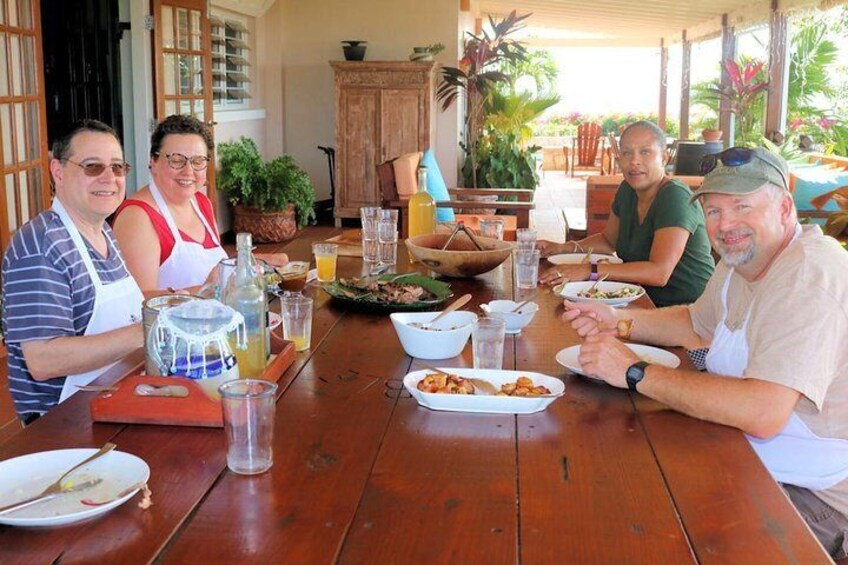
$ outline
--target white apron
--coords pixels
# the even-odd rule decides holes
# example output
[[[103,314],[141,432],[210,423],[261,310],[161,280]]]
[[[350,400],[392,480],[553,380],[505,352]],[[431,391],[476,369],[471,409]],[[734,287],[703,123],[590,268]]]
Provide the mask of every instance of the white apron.
[[[80,254],[94,288],[94,303],[90,319],[83,335],[87,336],[99,334],[140,322],[142,318],[142,304],[145,297],[132,276],[104,285],[95,268],[86,246],[77,228],[58,198],[53,199],[52,209],[56,212],[69,233],[71,238]],[[118,362],[82,374],[68,375],[61,392],[59,402],[63,402],[78,391],[76,385],[87,385]],[[115,246],[114,250],[123,265],[123,259]]]
[[[183,241],[165,200],[152,180],[149,185],[151,194],[167,224],[175,242],[171,254],[159,268],[158,279],[158,290],[164,290],[171,288],[182,289],[190,287],[203,285],[212,269],[223,259],[227,258],[227,254],[222,248],[214,230],[210,226],[197,205],[193,197],[190,203],[192,207],[216,245],[215,249],[205,249],[201,243]]]
[[[832,487],[848,477],[848,440],[822,438],[813,433],[794,411],[780,434],[765,440],[745,435],[755,451],[776,481],[814,490],[822,490]],[[722,293],[723,316],[718,325],[706,358],[707,371],[714,374],[741,378],[747,366],[749,352],[746,336],[746,331],[751,310],[750,306],[741,329],[732,332],[725,324],[728,312],[727,294],[733,272],[732,269],[725,282]]]

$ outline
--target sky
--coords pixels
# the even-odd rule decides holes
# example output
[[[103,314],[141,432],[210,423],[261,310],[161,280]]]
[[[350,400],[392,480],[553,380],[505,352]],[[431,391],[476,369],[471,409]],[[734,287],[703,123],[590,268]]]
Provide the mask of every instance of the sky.
[[[562,98],[561,103],[547,111],[545,115],[580,113],[584,114],[627,113],[658,113],[660,70],[660,48],[602,48],[556,47],[549,49],[559,68],[558,91]],[[721,53],[720,38],[693,44],[691,55],[691,83],[718,78]],[[675,119],[679,118],[681,78],[681,49],[679,44],[669,48],[668,100],[667,115]],[[741,34],[738,39],[737,52],[767,60],[768,56],[762,43],[768,35],[767,30],[759,32],[760,40],[753,34]],[[848,43],[841,45],[839,64],[848,66]],[[698,112],[697,107],[691,107],[690,113]]]

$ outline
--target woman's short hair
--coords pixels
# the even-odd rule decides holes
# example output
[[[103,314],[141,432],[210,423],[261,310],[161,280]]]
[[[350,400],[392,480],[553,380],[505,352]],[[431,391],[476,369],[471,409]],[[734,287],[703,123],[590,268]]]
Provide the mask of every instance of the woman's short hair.
[[[640,120],[630,124],[625,128],[620,137],[623,140],[626,135],[632,130],[637,129],[642,129],[651,133],[656,144],[663,150],[665,150],[667,145],[667,136],[665,132],[654,123],[646,120]]]
[[[112,135],[118,142],[121,146],[121,141],[116,131],[108,125],[98,120],[92,119],[83,119],[73,123],[67,131],[62,135],[54,140],[52,147],[52,158],[62,161],[66,160],[72,156],[71,149],[73,139],[78,135],[85,132],[102,133]]]
[[[192,134],[201,136],[209,152],[214,151],[214,143],[212,133],[208,127],[203,122],[192,116],[184,115],[170,115],[158,124],[151,136],[151,146],[150,153],[153,158],[159,155],[164,138],[168,135],[174,134],[179,135],[190,135]]]

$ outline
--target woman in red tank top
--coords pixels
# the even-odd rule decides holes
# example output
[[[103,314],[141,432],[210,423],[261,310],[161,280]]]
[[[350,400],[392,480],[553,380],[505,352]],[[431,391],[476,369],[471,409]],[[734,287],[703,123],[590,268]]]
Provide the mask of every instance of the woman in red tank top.
[[[214,146],[211,133],[203,123],[193,117],[174,115],[167,118],[158,125],[152,136],[150,166],[152,181],[148,186],[137,192],[120,206],[115,216],[113,228],[128,267],[141,288],[146,291],[174,288],[195,288],[214,277],[216,264],[226,255],[220,243],[212,204],[203,191],[207,180],[208,163]],[[272,264],[283,265],[288,261],[284,253],[262,256]]]

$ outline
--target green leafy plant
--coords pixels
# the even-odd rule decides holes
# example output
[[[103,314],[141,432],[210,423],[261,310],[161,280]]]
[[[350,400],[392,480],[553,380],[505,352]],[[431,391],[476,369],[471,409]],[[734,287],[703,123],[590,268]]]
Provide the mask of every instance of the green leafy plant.
[[[285,210],[291,204],[295,205],[298,230],[315,218],[314,205],[315,193],[314,188],[306,172],[302,170],[290,156],[280,156],[268,162],[264,162],[253,139],[242,136],[238,141],[221,143],[218,147],[219,167],[217,174],[217,187],[224,192],[233,205],[241,205],[267,212],[277,212]]]
[[[526,143],[533,135],[532,121],[542,115],[545,110],[557,104],[560,100],[559,94],[545,93],[538,95],[534,95],[528,92],[512,93],[493,92],[485,105],[486,115],[486,126],[497,130],[501,132],[515,134],[520,143]]]
[[[487,128],[484,133],[476,142],[477,159],[471,160],[469,151],[462,169],[463,182],[467,184],[475,175],[481,188],[514,188],[535,189],[538,183],[534,154],[542,148],[535,146],[527,148],[520,146],[516,133],[504,133],[493,128]]]
[[[730,110],[736,117],[738,125],[738,143],[742,145],[755,145],[759,140],[761,136],[756,130],[757,112],[753,109],[757,103],[761,104],[764,93],[768,90],[768,83],[764,69],[765,63],[761,61],[751,60],[745,61],[742,65],[732,60],[727,60],[722,64],[730,79],[730,84],[726,87],[716,84],[706,88],[707,95],[719,100],[726,100],[729,104]]]
[[[464,45],[463,56],[459,63],[459,67],[442,67],[442,80],[437,90],[437,99],[441,102],[443,111],[451,106],[459,96],[464,96],[466,101],[465,132],[465,144],[473,164],[476,159],[476,140],[483,126],[484,104],[497,85],[508,81],[508,76],[498,68],[504,61],[516,61],[526,58],[526,50],[522,43],[508,36],[525,27],[523,23],[531,14],[519,16],[513,11],[503,20],[496,23],[490,16],[489,21],[492,31],[492,36],[486,30],[477,35],[469,33]],[[472,186],[477,188],[476,165],[472,165]]]

